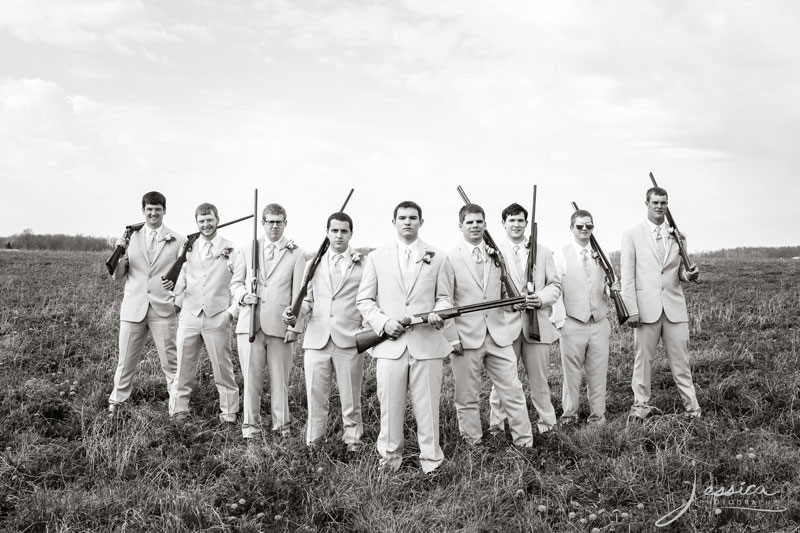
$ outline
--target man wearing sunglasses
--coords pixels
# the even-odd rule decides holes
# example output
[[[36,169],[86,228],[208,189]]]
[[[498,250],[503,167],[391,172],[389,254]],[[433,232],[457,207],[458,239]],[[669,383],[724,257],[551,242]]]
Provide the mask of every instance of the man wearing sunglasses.
[[[565,315],[561,331],[560,346],[563,376],[561,425],[565,425],[577,422],[581,386],[584,373],[586,378],[587,395],[590,411],[587,421],[590,425],[605,423],[606,390],[609,347],[610,324],[607,318],[608,304],[605,294],[606,280],[604,272],[598,262],[597,253],[591,248],[590,241],[594,226],[592,214],[585,210],[577,210],[571,215],[570,228],[573,235],[573,242],[554,252],[554,262],[561,278],[562,298]],[[617,280],[613,288],[619,290],[619,284]]]
[[[238,350],[244,383],[242,432],[245,440],[259,436],[261,432],[260,404],[264,383],[265,369],[269,370],[271,393],[272,430],[284,437],[289,435],[291,418],[289,412],[288,387],[295,342],[298,331],[292,326],[287,326],[281,318],[284,310],[293,303],[293,299],[300,291],[305,265],[305,252],[292,241],[285,238],[284,233],[287,223],[286,211],[281,205],[273,203],[266,206],[261,214],[265,237],[258,240],[259,261],[257,294],[250,292],[249,283],[252,278],[252,249],[250,245],[241,246],[234,257],[234,269],[230,287],[233,300],[243,306],[236,328]],[[249,342],[250,317],[253,312],[259,314],[254,343]]]
[[[699,270],[694,264],[689,271],[683,268],[674,233],[665,220],[668,202],[667,190],[655,186],[646,192],[647,220],[628,230],[623,236],[621,251],[621,275],[623,300],[630,314],[627,324],[634,328],[635,357],[632,380],[634,402],[630,412],[629,421],[640,421],[648,417],[654,409],[650,404],[652,363],[659,341],[663,344],[677,388],[684,406],[686,416],[699,417],[701,413],[692,380],[688,349],[689,333],[687,308],[680,282],[699,279]]]

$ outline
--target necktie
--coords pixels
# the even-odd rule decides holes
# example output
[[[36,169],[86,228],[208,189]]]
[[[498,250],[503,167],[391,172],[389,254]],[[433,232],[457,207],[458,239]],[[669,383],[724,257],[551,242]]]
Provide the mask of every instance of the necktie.
[[[584,247],[581,251],[582,261],[582,265],[587,277],[589,277],[591,272],[590,267],[591,267],[589,257],[589,251]]]
[[[403,279],[406,289],[406,290],[410,290],[410,286],[413,275],[414,266],[413,261],[413,257],[412,252],[410,248],[406,248],[404,254],[402,266],[402,271]]]
[[[473,249],[473,256],[475,264],[477,274],[482,283],[484,276],[484,262],[481,253],[480,248],[476,246]]]
[[[655,235],[657,251],[659,259],[663,264],[665,258],[666,250],[664,240],[660,226],[657,226],[655,230],[656,235]]]
[[[339,284],[341,283],[342,275],[340,268],[340,265],[343,258],[341,254],[337,254],[334,258],[333,264],[330,270],[331,282],[334,289],[338,288]]]
[[[155,251],[157,247],[157,230],[151,228],[148,243],[148,251],[151,252],[155,252]]]
[[[212,242],[210,241],[206,241],[204,247],[203,256],[202,256],[204,261],[209,262],[213,259],[212,248]]]
[[[513,248],[514,260],[518,270],[518,272],[522,273],[522,269],[520,251],[520,246],[516,244]]]
[[[267,246],[267,250],[265,255],[265,259],[266,261],[270,261],[274,260],[275,254],[276,244],[272,243]]]

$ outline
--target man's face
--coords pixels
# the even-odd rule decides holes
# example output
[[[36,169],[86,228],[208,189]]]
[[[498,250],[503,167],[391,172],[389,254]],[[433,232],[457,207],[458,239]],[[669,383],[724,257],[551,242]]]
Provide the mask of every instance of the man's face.
[[[655,224],[659,224],[663,223],[665,217],[668,204],[667,196],[663,196],[652,194],[646,203],[648,211],[647,214],[649,220]]]
[[[419,230],[423,223],[423,221],[420,217],[416,208],[405,208],[401,207],[398,210],[393,223],[396,228],[398,236],[402,239],[410,243],[414,242],[418,237]]]
[[[327,232],[327,236],[332,250],[339,254],[345,252],[348,248],[352,233],[348,222],[337,220],[331,220]]]
[[[473,245],[477,245],[482,241],[486,226],[483,215],[479,213],[467,213],[463,222],[459,224],[459,228],[462,232],[466,241]]]
[[[201,214],[196,216],[196,222],[198,229],[203,237],[211,241],[215,237],[219,220],[213,213],[208,213],[206,214]]]
[[[523,213],[513,215],[509,215],[503,223],[503,227],[504,227],[510,240],[514,241],[518,241],[524,237],[524,233],[528,223]]]
[[[268,213],[263,217],[262,224],[267,238],[270,242],[274,243],[280,240],[283,235],[286,226],[288,222],[283,214],[274,214]]]
[[[592,234],[594,225],[591,217],[584,216],[582,217],[577,217],[570,228],[577,242],[585,246],[589,241]]]
[[[149,228],[156,229],[162,225],[164,216],[166,212],[166,208],[159,204],[146,204],[142,210],[146,223]]]

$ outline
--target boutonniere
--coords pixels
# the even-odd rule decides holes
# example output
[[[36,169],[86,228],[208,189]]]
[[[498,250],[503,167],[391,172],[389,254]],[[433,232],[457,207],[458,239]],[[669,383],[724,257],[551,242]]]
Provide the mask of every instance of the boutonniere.
[[[488,256],[492,257],[496,256],[497,252],[498,251],[489,246],[486,246],[486,252]]]
[[[530,240],[525,240],[523,244],[523,247],[528,250],[532,247],[531,246]]]
[[[165,242],[168,243],[174,240],[176,238],[169,233],[165,233],[160,240]]]
[[[234,248],[230,247],[226,247],[221,250],[219,257],[229,259]]]
[[[352,263],[355,264],[359,264],[361,260],[361,254],[357,251],[354,250],[351,255],[350,258]]]
[[[285,250],[292,251],[297,248],[297,247],[296,243],[292,240],[287,240],[287,241],[283,247],[278,251]]]
[[[599,255],[597,251],[593,249],[592,249],[591,253],[591,257],[596,261],[600,260],[599,259]]]
[[[417,263],[422,262],[426,264],[430,264],[431,262],[432,257],[435,255],[435,251],[429,249],[425,249],[421,258],[417,262]]]

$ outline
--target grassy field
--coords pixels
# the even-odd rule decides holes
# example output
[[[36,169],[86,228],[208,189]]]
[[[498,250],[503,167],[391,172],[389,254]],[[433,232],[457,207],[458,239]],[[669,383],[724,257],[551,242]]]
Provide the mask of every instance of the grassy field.
[[[690,310],[694,378],[704,418],[690,421],[680,416],[682,408],[664,357],[658,357],[653,374],[653,404],[664,413],[640,426],[626,427],[626,414],[631,402],[632,332],[614,325],[608,379],[608,425],[598,429],[583,425],[536,437],[533,449],[515,450],[508,435],[472,448],[460,442],[452,399],[452,372],[446,363],[441,412],[442,444],[447,461],[437,476],[425,477],[415,462],[416,438],[409,423],[406,436],[409,458],[397,474],[380,473],[375,448],[379,419],[373,361],[367,361],[363,398],[366,448],[360,455],[349,457],[338,440],[341,428],[332,417],[327,443],[312,451],[305,448],[300,430],[306,415],[301,356],[295,360],[290,397],[297,430],[288,439],[267,435],[255,446],[244,445],[238,428],[221,427],[216,421],[216,395],[207,359],[201,367],[190,419],[172,423],[166,413],[167,392],[152,344],[142,363],[125,416],[111,422],[104,413],[117,357],[118,311],[123,289],[107,279],[101,253],[41,252],[0,252],[0,530],[25,532],[180,531],[650,531],[679,514],[667,531],[799,531],[800,527],[800,261],[715,259],[702,262],[703,283],[685,287]],[[551,350],[550,386],[556,411],[560,413],[560,365],[556,345]],[[488,385],[483,386],[482,407],[487,409]],[[338,413],[338,398],[333,397],[332,416]],[[267,394],[262,412],[269,412]]]

